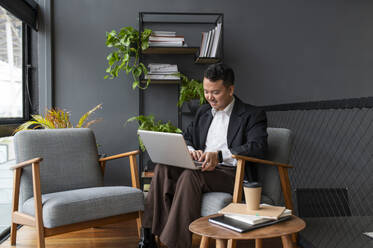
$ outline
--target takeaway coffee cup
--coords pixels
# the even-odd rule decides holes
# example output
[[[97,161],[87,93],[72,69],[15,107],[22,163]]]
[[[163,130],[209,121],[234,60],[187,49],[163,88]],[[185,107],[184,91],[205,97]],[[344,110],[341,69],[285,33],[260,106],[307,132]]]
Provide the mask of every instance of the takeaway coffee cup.
[[[258,210],[260,205],[261,195],[262,188],[260,183],[256,182],[247,182],[243,184],[245,197],[247,208],[249,210]]]

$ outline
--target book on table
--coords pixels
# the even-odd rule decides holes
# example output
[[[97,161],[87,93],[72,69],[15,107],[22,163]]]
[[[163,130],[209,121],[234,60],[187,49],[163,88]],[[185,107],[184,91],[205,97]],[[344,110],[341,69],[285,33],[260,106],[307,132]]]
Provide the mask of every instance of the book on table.
[[[224,215],[209,218],[209,222],[228,228],[232,230],[240,232],[244,232],[258,228],[270,225],[289,219],[292,215],[292,211],[284,207],[274,206],[266,204],[261,204],[260,209],[256,210],[247,210],[246,204],[232,203],[218,212]]]
[[[281,217],[278,219],[267,219],[268,221],[256,224],[251,224],[241,221],[228,217],[225,215],[221,215],[213,217],[212,217],[208,219],[209,222],[229,229],[242,233],[245,232],[259,228],[271,225],[287,220],[291,218],[291,215],[287,216]]]
[[[232,203],[227,206],[219,211],[218,213],[225,214],[233,215],[248,216],[255,216],[259,218],[274,219],[278,219],[285,210],[285,207],[279,206],[274,206],[267,204],[260,204],[260,208],[257,210],[248,210],[245,203]]]
[[[230,214],[225,214],[225,216],[226,216],[233,219],[244,222],[249,224],[254,225],[267,222],[273,220],[279,219],[284,217],[289,216],[292,214],[292,211],[288,209],[284,209],[286,210],[277,218],[269,217],[271,218],[261,216],[251,215]]]

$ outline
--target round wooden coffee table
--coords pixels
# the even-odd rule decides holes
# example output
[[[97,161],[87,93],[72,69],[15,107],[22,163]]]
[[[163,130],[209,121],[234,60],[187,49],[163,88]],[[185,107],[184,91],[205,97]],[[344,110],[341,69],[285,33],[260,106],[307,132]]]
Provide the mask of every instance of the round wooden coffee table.
[[[261,239],[279,237],[281,237],[283,246],[285,248],[290,248],[294,247],[293,243],[291,239],[291,235],[300,231],[304,229],[306,225],[304,221],[298,217],[293,216],[288,220],[269,226],[256,229],[243,233],[236,232],[208,222],[208,218],[220,215],[218,214],[199,218],[191,223],[189,227],[190,231],[203,237],[211,238],[216,240],[216,247],[224,247],[224,240],[246,240],[253,239],[257,240],[256,244],[256,248],[261,248]]]

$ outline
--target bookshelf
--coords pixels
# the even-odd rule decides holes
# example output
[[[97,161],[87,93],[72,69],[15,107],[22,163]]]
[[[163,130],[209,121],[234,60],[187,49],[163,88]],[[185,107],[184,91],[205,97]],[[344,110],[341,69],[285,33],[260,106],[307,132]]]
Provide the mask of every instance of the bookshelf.
[[[178,70],[188,76],[199,78],[202,74],[206,66],[210,64],[219,62],[223,60],[224,50],[224,15],[221,13],[200,13],[178,12],[139,12],[139,32],[143,32],[146,27],[156,31],[174,31],[183,36],[187,46],[177,47],[150,47],[142,52],[140,56],[140,61],[146,65],[154,59],[156,63],[170,63],[178,65]],[[202,38],[202,32],[208,32],[216,27],[219,22],[220,28],[220,37],[218,43],[216,57],[199,57]],[[181,84],[181,80],[151,80],[148,91],[155,87],[173,87],[176,91],[175,106],[179,97]],[[146,165],[150,164],[148,154],[140,152],[139,166],[141,178],[141,187],[144,188],[144,182],[149,183],[152,173],[144,171],[148,169]],[[188,119],[194,117],[190,112],[181,108],[177,108],[177,121],[176,125],[182,130],[183,116]],[[146,114],[145,97],[148,93],[145,94],[143,90],[139,90],[139,107],[138,111],[140,116]],[[188,75],[188,71],[194,71],[198,76]],[[142,79],[141,83],[143,87],[147,81]],[[174,61],[181,61],[182,65],[177,62]]]

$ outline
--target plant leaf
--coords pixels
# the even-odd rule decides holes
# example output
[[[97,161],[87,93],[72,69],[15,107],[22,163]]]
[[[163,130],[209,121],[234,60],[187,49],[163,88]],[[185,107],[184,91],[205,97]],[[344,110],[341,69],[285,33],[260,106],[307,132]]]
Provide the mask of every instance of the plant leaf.
[[[94,112],[98,109],[102,107],[102,104],[99,104],[92,109],[85,113],[79,120],[78,124],[75,126],[78,128],[82,127],[87,118]]]

